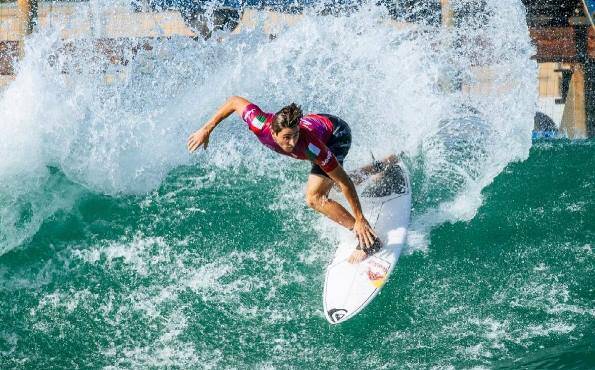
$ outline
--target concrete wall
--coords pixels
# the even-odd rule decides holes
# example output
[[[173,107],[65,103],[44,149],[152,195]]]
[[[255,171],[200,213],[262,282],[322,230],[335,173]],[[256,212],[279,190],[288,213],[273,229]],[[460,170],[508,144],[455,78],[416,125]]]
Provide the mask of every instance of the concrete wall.
[[[124,7],[112,7],[96,10],[92,9],[89,2],[78,3],[40,3],[38,12],[40,32],[55,24],[66,25],[61,31],[61,38],[77,38],[92,37],[101,39],[171,36],[175,35],[188,36],[195,36],[191,29],[187,27],[178,11],[150,12],[134,12]],[[539,84],[539,95],[538,110],[550,116],[560,127],[565,104],[557,104],[555,100],[560,98],[560,87],[561,73],[554,71],[564,66],[560,63],[540,63],[538,76]],[[302,16],[298,14],[288,14],[269,11],[262,11],[247,8],[244,12],[235,33],[254,27],[263,22],[264,31],[270,34],[275,34],[299,22]],[[504,84],[498,86],[494,85],[497,76],[490,66],[477,66],[472,68],[473,82],[463,82],[462,87],[463,92],[469,94],[482,94],[512,88]],[[13,41],[20,40],[16,4],[0,4],[0,41]],[[400,28],[410,28],[416,25],[389,21],[392,26]],[[569,120],[576,116],[574,108],[571,113],[568,108],[564,125],[570,125]],[[12,81],[13,76],[0,76],[0,87]],[[575,98],[580,98],[575,88],[573,92],[573,106],[577,104]]]
[[[102,38],[133,37],[153,37],[178,35],[187,36],[195,36],[191,29],[187,27],[178,11],[148,12],[134,12],[124,7],[110,7],[105,9],[93,10],[89,2],[73,3],[39,3],[38,16],[39,30],[42,32],[54,24],[66,25],[61,31],[61,38],[95,37]],[[0,40],[20,40],[19,21],[17,15],[17,9],[14,3],[0,4]]]
[[[539,99],[537,106],[537,110],[549,116],[560,128],[565,105],[559,101],[562,99],[561,90],[562,74],[555,71],[567,67],[564,63],[539,63],[538,77]]]
[[[264,21],[263,28],[266,33],[272,34],[276,34],[282,31],[286,27],[294,25],[300,21],[303,15],[298,14],[289,14],[270,11],[259,11],[255,9],[246,9],[241,18],[240,23],[234,32],[235,34],[247,29],[255,28],[262,18]]]
[[[39,32],[47,32],[53,26],[60,25],[60,37],[67,39],[87,38],[91,37],[101,39],[149,37],[165,37],[177,35],[192,37],[196,35],[187,27],[178,11],[148,12],[134,12],[125,7],[109,7],[102,9],[92,9],[89,2],[56,3],[40,2],[38,10],[38,26]],[[11,81],[14,77],[6,75],[13,73],[12,60],[18,54],[15,44],[22,38],[16,3],[0,4],[0,89]]]
[[[298,23],[303,17],[301,14],[290,14],[267,10],[261,10],[246,8],[243,13],[239,24],[234,33],[240,32],[243,30],[253,28],[262,21],[264,32],[274,35],[282,31],[284,28],[292,26]],[[391,26],[400,29],[409,29],[417,27],[412,23],[401,22],[390,19],[385,23]]]

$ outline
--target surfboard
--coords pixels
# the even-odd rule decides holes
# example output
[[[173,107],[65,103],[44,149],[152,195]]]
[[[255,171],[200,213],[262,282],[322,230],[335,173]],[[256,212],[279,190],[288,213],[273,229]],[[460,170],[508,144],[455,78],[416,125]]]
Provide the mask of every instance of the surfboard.
[[[340,244],[331,263],[327,266],[323,295],[323,305],[326,318],[332,324],[341,323],[353,317],[363,309],[374,299],[386,282],[394,268],[401,252],[406,242],[411,210],[411,188],[408,172],[405,166],[399,161],[388,168],[380,174],[374,175],[363,185],[363,189],[360,193],[360,198],[366,217],[379,236],[383,243],[383,248],[379,251],[357,264],[350,264],[347,259],[357,244],[355,237],[350,241]]]

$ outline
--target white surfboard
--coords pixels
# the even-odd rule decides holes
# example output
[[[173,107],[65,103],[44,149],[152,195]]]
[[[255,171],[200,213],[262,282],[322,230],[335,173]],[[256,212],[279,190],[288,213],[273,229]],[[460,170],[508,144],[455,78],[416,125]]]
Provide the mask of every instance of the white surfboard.
[[[379,251],[358,264],[352,264],[347,261],[348,256],[352,253],[357,243],[354,237],[351,242],[343,243],[339,246],[332,262],[327,268],[323,296],[323,305],[326,318],[332,324],[338,324],[351,318],[369,304],[382,288],[395,266],[406,241],[411,209],[411,189],[407,169],[399,162],[383,172],[381,176],[374,175],[359,196],[367,218],[383,242],[383,248]]]

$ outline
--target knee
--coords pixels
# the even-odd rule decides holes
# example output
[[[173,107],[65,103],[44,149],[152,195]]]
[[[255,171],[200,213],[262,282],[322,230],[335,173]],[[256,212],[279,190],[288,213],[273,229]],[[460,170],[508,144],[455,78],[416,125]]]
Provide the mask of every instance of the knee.
[[[306,202],[309,207],[316,210],[320,209],[323,205],[326,200],[326,196],[322,194],[316,193],[307,193],[305,199]]]

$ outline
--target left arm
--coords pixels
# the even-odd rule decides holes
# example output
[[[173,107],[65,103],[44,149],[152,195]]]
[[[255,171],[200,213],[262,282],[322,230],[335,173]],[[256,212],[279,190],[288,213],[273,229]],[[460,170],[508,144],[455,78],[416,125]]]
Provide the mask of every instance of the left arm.
[[[357,192],[353,183],[340,164],[327,173],[331,179],[335,181],[339,186],[342,192],[353,210],[355,221],[353,229],[361,243],[369,247],[372,245],[376,236],[374,231],[365,217],[363,213]]]

